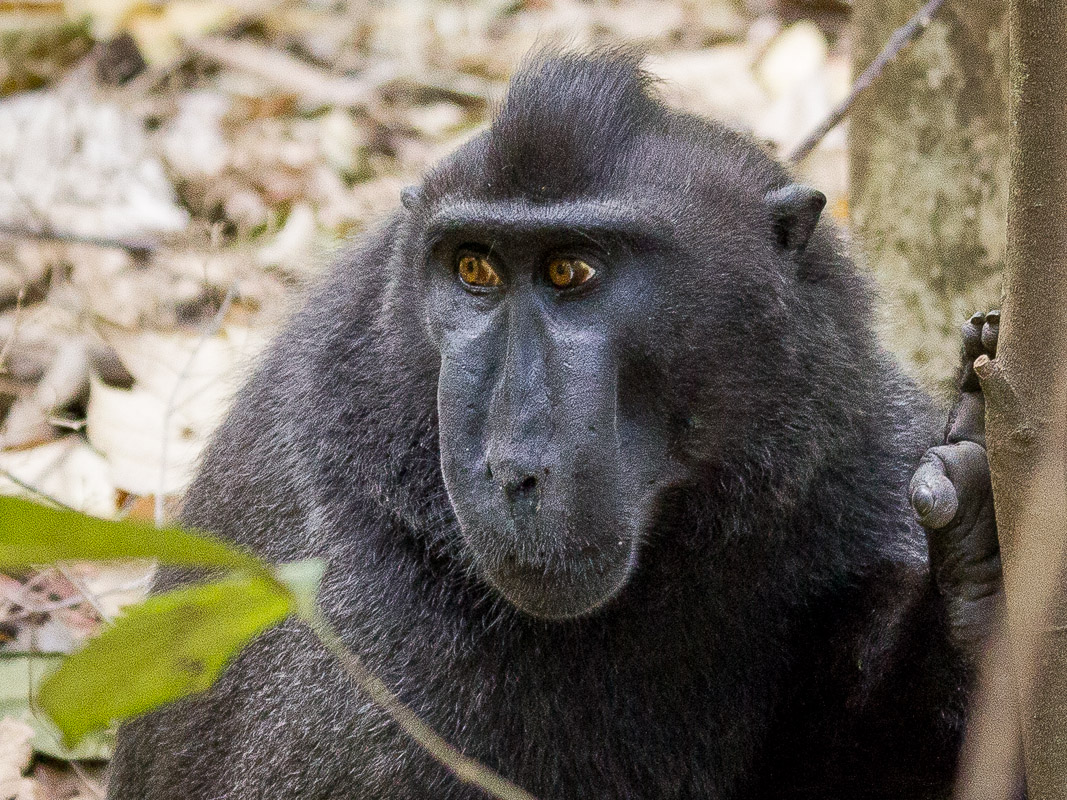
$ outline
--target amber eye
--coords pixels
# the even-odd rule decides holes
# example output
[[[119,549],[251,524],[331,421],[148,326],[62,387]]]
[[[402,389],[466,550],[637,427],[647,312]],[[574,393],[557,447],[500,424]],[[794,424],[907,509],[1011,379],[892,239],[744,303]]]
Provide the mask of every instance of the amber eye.
[[[595,275],[595,270],[583,261],[573,258],[557,258],[550,262],[547,269],[549,279],[554,286],[561,289],[573,288],[584,284]]]
[[[501,286],[502,281],[485,256],[467,253],[460,256],[457,263],[457,272],[463,283],[469,286],[481,288]]]

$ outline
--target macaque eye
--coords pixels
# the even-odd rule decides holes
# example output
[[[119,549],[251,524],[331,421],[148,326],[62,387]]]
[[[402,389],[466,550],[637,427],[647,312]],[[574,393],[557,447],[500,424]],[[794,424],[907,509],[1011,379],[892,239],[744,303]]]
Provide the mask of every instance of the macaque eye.
[[[463,253],[457,260],[457,272],[462,282],[468,286],[480,288],[496,287],[502,285],[502,281],[485,256],[469,253]]]
[[[573,288],[584,284],[595,275],[595,270],[584,261],[574,258],[556,258],[549,262],[547,269],[548,278],[555,287],[562,289]]]

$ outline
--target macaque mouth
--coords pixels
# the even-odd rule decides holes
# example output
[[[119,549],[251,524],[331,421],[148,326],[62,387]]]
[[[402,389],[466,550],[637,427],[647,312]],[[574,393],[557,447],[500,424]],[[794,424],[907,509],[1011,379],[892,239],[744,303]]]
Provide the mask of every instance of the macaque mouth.
[[[630,559],[624,559],[618,563],[610,563],[601,553],[596,558],[585,556],[574,566],[559,567],[519,561],[513,556],[505,557],[500,565],[483,570],[488,583],[510,603],[526,614],[546,619],[566,619],[584,616],[593,612],[613,599],[625,585],[631,572]]]

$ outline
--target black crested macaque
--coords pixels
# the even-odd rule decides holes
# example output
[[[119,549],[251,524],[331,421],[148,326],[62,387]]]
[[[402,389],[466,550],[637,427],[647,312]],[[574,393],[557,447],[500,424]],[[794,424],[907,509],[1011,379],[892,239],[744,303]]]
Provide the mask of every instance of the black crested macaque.
[[[445,738],[545,800],[708,798],[922,798],[946,796],[953,778],[973,661],[1000,580],[985,461],[974,385],[947,435],[934,433],[943,418],[875,342],[869,288],[820,214],[825,197],[799,185],[749,138],[663,106],[633,54],[540,54],[519,71],[494,122],[403,195],[403,206],[338,264],[273,345],[212,443],[184,507],[184,523],[212,530],[278,561],[317,556],[330,561],[320,602],[349,645]],[[125,726],[112,769],[110,796],[122,800],[477,798],[481,792],[461,783],[406,738],[295,625],[267,633],[235,660],[216,688]],[[909,479],[934,444],[912,489],[916,505],[938,529],[925,533],[909,504]]]

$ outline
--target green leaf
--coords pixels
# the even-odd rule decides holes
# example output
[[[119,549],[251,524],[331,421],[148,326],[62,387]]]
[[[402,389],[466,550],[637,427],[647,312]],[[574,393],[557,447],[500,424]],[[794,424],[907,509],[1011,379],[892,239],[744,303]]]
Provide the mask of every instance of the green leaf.
[[[76,747],[70,748],[63,745],[60,732],[44,713],[30,702],[42,680],[60,665],[63,656],[54,654],[0,655],[0,718],[10,717],[24,721],[35,731],[30,744],[35,751],[62,760],[106,760],[110,758],[114,748],[114,736],[111,730],[97,732],[85,737]]]
[[[294,609],[294,598],[273,580],[255,575],[240,575],[232,578],[157,595],[130,609],[111,627],[65,661],[44,683],[38,695],[39,703],[60,729],[69,743],[77,743],[89,732],[145,712],[189,694],[205,690],[219,677],[228,659],[259,633],[281,621]]]
[[[325,570],[325,562],[319,559],[309,559],[301,561],[288,563],[277,566],[274,571],[276,578],[292,593],[294,604],[294,612],[303,618],[310,619],[315,615],[317,593]]]
[[[13,497],[1,497],[0,502],[0,570],[17,570],[35,565],[67,560],[105,560],[135,558],[148,558],[175,565],[266,571],[264,564],[251,555],[208,536],[173,528],[159,529],[136,523],[103,520],[71,511],[54,509]]]

